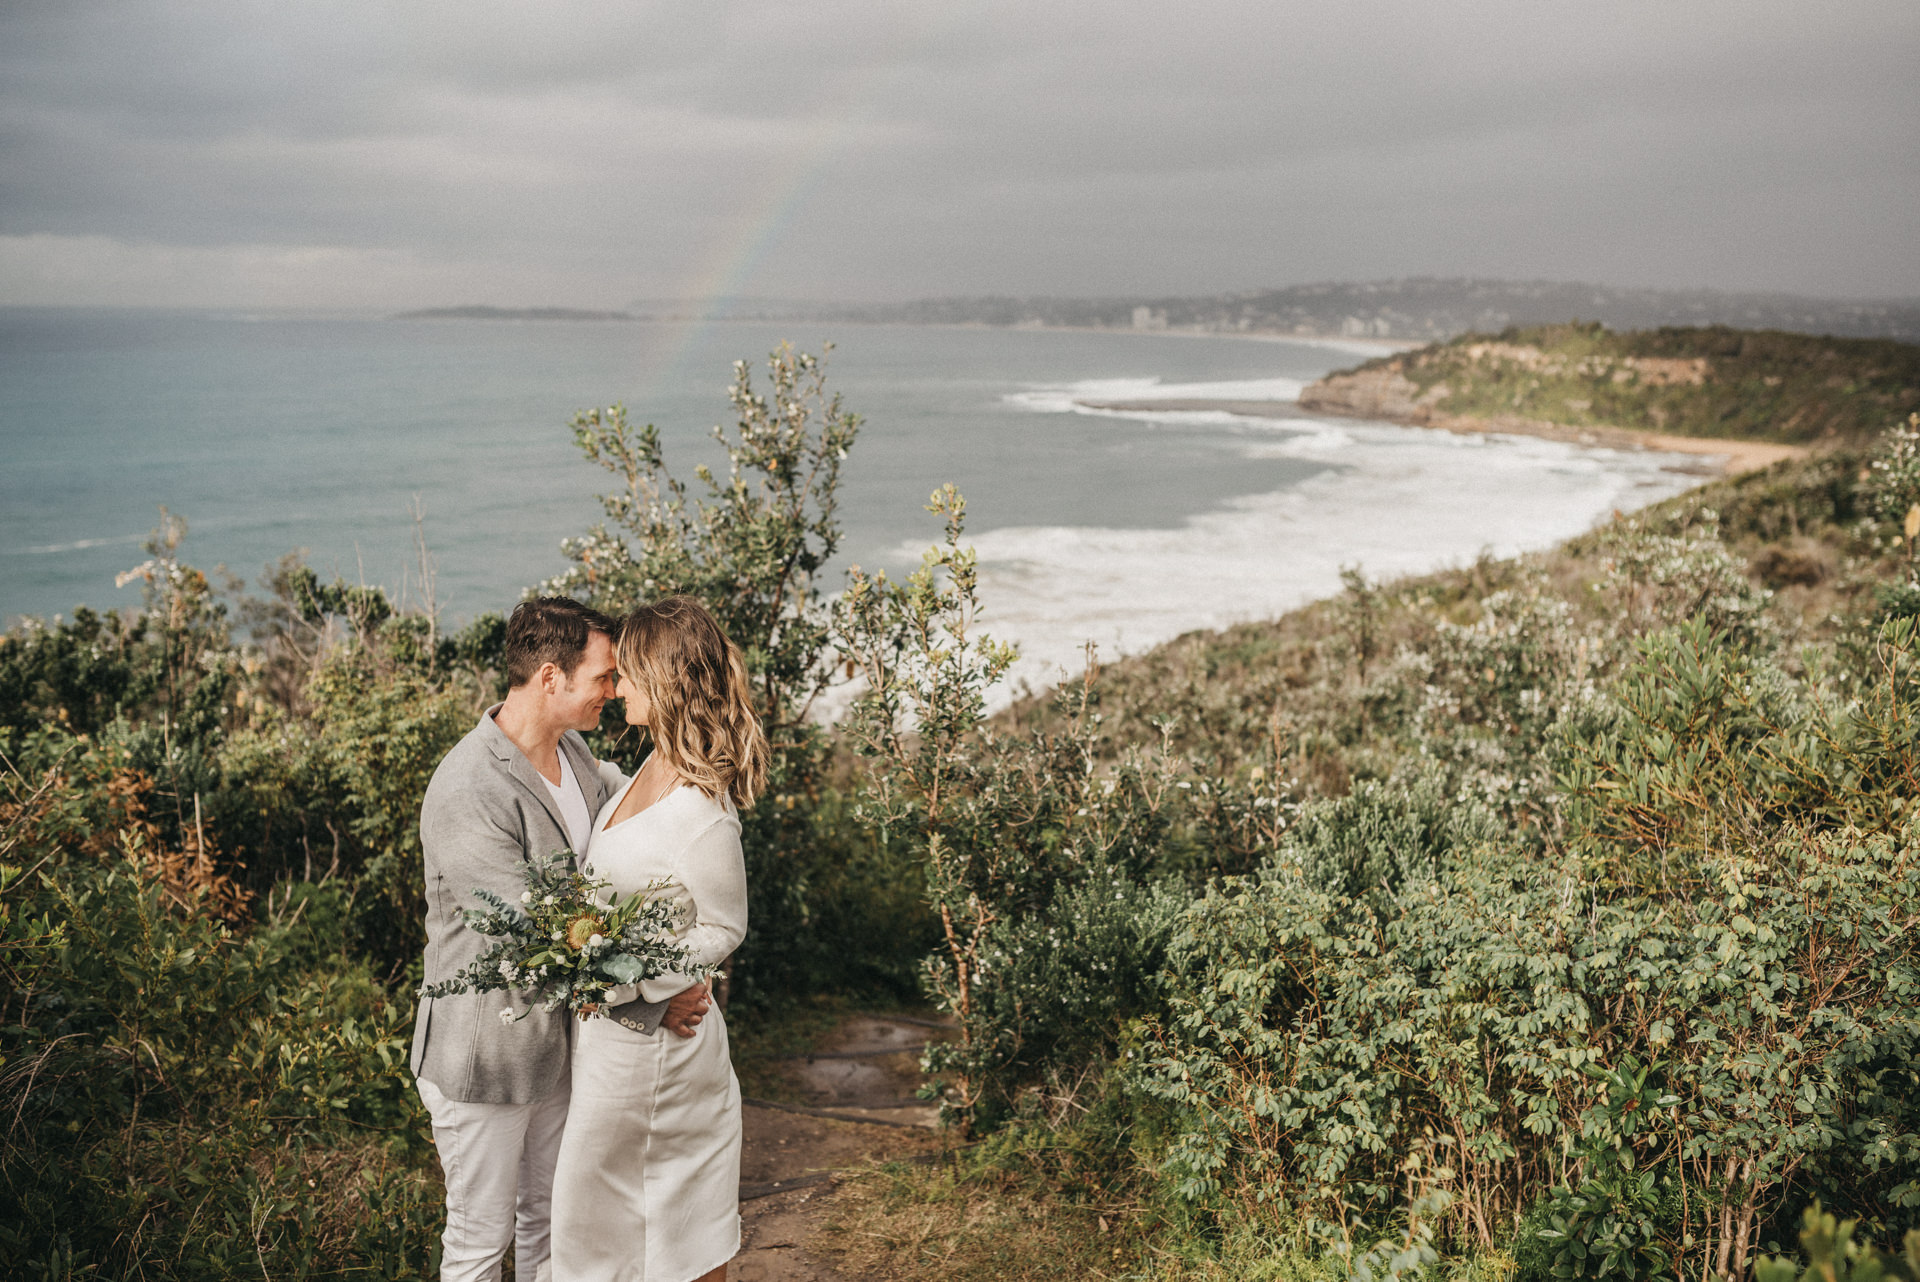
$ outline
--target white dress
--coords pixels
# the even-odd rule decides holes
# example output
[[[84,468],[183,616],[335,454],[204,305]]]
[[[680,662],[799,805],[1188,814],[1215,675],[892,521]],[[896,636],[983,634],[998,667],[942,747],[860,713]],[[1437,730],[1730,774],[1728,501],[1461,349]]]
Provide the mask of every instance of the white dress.
[[[572,1056],[571,1102],[554,1177],[552,1282],[688,1282],[728,1262],[740,1249],[738,1194],[741,1141],[741,1095],[730,1061],[725,1021],[717,1007],[708,1012],[690,1039],[662,1028],[647,1036],[598,1016],[576,1025]],[[746,933],[746,878],[734,807],[685,784],[620,824],[606,824],[634,782],[630,781],[600,811],[586,855],[593,872],[622,896],[660,879],[684,906],[679,938],[699,965],[716,965],[733,952]],[[668,976],[641,982],[638,995],[659,1002],[690,986],[690,977]]]

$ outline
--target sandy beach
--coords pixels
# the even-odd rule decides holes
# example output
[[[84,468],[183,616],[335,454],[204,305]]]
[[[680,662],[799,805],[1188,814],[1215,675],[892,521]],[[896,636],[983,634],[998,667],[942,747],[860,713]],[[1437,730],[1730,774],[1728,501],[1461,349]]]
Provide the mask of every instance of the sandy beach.
[[[1389,422],[1462,434],[1502,434],[1531,436],[1574,444],[1626,450],[1648,450],[1690,456],[1702,460],[1695,468],[1705,474],[1737,475],[1764,468],[1780,461],[1804,456],[1810,451],[1805,446],[1716,438],[1687,437],[1615,426],[1593,425],[1577,426],[1511,416],[1486,418],[1430,413],[1403,415],[1381,412],[1347,413],[1323,403],[1304,410],[1298,402],[1189,398],[1185,399],[1085,400],[1075,402],[1085,408],[1121,412],[1211,411],[1267,419],[1314,419],[1331,415]],[[1718,469],[1704,465],[1707,457],[1723,460]]]

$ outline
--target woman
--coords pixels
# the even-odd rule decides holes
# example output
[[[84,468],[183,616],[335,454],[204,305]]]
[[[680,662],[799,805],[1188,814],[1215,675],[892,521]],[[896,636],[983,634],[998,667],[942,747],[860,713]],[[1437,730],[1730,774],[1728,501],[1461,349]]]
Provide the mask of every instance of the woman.
[[[572,1063],[572,1097],[553,1185],[553,1282],[724,1282],[727,1263],[739,1249],[740,1094],[721,1013],[714,1009],[689,1037],[634,1032],[609,1019],[593,1018],[577,1026]],[[707,611],[690,597],[671,597],[633,612],[622,624],[615,652],[627,723],[649,730],[654,748],[636,775],[600,810],[585,857],[594,874],[622,895],[662,881],[684,910],[679,938],[697,966],[717,966],[742,942],[748,918],[738,809],[749,807],[765,783],[769,748],[754,712],[742,655]],[[694,983],[693,977],[668,975],[638,984],[638,996],[662,1001]],[[610,1003],[632,1000],[632,992],[614,991]]]

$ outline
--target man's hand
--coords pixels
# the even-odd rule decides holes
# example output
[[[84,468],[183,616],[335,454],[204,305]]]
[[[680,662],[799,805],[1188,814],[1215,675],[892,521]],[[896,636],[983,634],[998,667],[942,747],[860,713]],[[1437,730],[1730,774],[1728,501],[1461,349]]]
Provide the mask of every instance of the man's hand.
[[[704,983],[698,983],[669,999],[666,1009],[661,1018],[661,1025],[684,1038],[691,1038],[695,1033],[696,1028],[710,1007],[708,986]]]

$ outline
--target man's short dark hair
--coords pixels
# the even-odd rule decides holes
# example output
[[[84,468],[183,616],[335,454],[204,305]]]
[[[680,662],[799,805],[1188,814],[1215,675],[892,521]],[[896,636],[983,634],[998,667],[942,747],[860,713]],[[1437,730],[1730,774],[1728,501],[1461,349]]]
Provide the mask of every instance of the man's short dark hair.
[[[540,597],[527,600],[517,605],[507,621],[504,650],[509,686],[517,688],[529,682],[545,663],[553,662],[569,679],[580,661],[592,633],[599,632],[611,640],[618,627],[607,615],[567,597]]]

